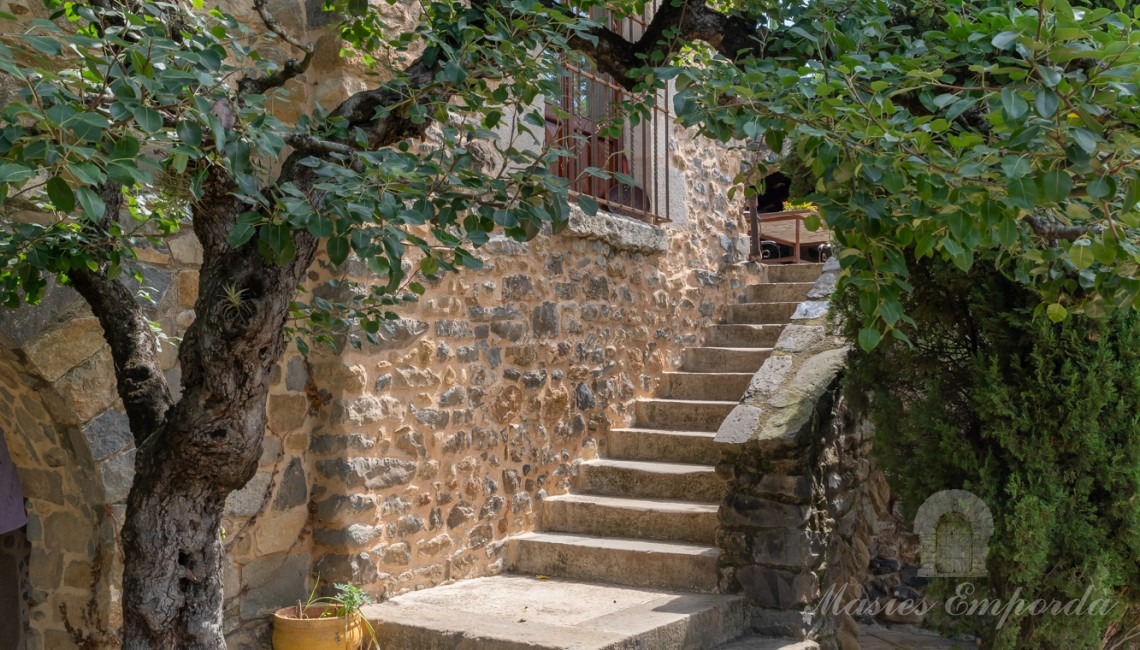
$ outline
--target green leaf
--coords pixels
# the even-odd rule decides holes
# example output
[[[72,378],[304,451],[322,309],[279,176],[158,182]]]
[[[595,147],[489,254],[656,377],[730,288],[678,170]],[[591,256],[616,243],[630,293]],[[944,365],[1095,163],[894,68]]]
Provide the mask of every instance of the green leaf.
[[[1096,261],[1104,265],[1110,265],[1116,262],[1118,248],[1116,242],[1113,238],[1107,236],[1102,240],[1100,239],[1092,241],[1089,247]],[[1105,234],[1107,235],[1112,231],[1109,231]]]
[[[283,224],[268,224],[259,230],[259,238],[273,254],[273,261],[279,266],[284,266],[292,259],[296,251],[295,245],[292,238],[292,232],[289,227]]]
[[[1140,178],[1133,177],[1129,182],[1122,206],[1123,211],[1130,211],[1140,200]]]
[[[228,238],[228,243],[231,248],[239,248],[247,243],[257,231],[257,226],[262,219],[260,214],[253,212],[245,212],[238,216],[237,223]]]
[[[89,188],[85,187],[81,187],[76,190],[76,197],[86,217],[93,221],[97,221],[103,218],[106,210],[106,207],[101,197],[95,192]]]
[[[326,238],[332,236],[334,229],[334,225],[332,219],[327,215],[319,211],[315,211],[312,215],[308,222],[308,229],[310,233],[319,238]]]
[[[118,140],[114,145],[111,155],[112,160],[123,162],[124,161],[133,163],[138,156],[141,149],[141,145],[138,139],[130,136],[126,136]]]
[[[1029,162],[1025,156],[1010,155],[1003,158],[1001,166],[1005,176],[1010,179],[1014,179],[1023,177],[1030,173],[1031,169]]]
[[[326,248],[330,261],[334,264],[339,266],[344,263],[348,256],[350,251],[350,244],[347,238],[343,235],[339,235],[334,237],[330,237],[326,243]]]
[[[1053,88],[1059,84],[1062,78],[1062,74],[1058,69],[1048,66],[1039,66],[1038,70],[1044,82],[1048,87]]]
[[[1008,87],[1004,87],[1001,91],[1000,95],[1003,109],[1007,121],[1014,121],[1019,119],[1025,115],[1028,111],[1028,104],[1016,91]]]
[[[197,147],[201,145],[202,141],[202,129],[198,123],[188,120],[182,120],[177,124],[176,129],[177,134],[180,140],[185,144],[192,147]]]
[[[948,221],[951,234],[959,241],[966,241],[969,237],[974,226],[974,221],[969,214],[962,210],[958,210],[948,215]]]
[[[1038,88],[1035,93],[1035,106],[1038,114],[1045,118],[1052,117],[1057,111],[1059,104],[1058,96],[1053,91],[1046,88]]]
[[[1067,316],[1068,312],[1060,303],[1052,303],[1047,307],[1046,312],[1049,319],[1054,323],[1058,323],[1064,320]]]
[[[952,104],[951,108],[946,113],[946,119],[952,121],[973,107],[978,102],[977,98],[963,97]]]
[[[1047,203],[1058,203],[1068,198],[1073,186],[1072,180],[1067,173],[1062,170],[1051,170],[1038,176],[1038,186],[1041,201]]]
[[[1088,268],[1093,263],[1095,259],[1088,240],[1081,239],[1073,243],[1068,252],[1069,258],[1072,263],[1079,271]]]
[[[48,180],[46,184],[46,189],[48,196],[56,210],[63,212],[71,212],[75,207],[75,196],[73,191],[66,181],[61,177],[57,175]]]
[[[0,183],[18,183],[28,179],[35,175],[35,170],[25,165],[17,163],[8,163],[6,164],[0,164]]]
[[[579,194],[577,198],[579,207],[588,215],[591,216],[595,215],[599,210],[598,202],[593,198],[583,194]]]
[[[148,133],[152,133],[156,132],[162,128],[163,123],[161,115],[155,109],[144,106],[141,106],[131,109],[136,121],[141,129]]]
[[[1089,183],[1086,190],[1090,197],[1097,199],[1107,199],[1115,196],[1117,191],[1117,185],[1115,179],[1110,176],[1102,176]]]
[[[21,37],[38,51],[46,55],[53,57],[59,57],[62,53],[61,44],[54,39],[42,36],[30,34],[25,34]]]
[[[79,139],[89,142],[97,142],[102,136],[105,129],[110,126],[109,120],[101,114],[86,112],[82,112],[75,115],[68,123],[69,126]]]
[[[1007,186],[1007,190],[1010,202],[1017,206],[1026,210],[1032,210],[1036,208],[1039,194],[1037,185],[1031,177],[1027,176],[1019,178],[1011,179]]]
[[[100,183],[104,180],[104,175],[101,169],[93,163],[87,162],[82,163],[75,163],[68,166],[68,171],[79,181],[88,185],[96,185]]]
[[[1020,33],[1011,31],[1005,31],[994,36],[991,40],[991,44],[996,48],[1003,51],[1018,39]]]
[[[1088,154],[1092,154],[1097,149],[1097,136],[1092,132],[1084,128],[1078,128],[1071,131],[1072,136],[1077,145]]]
[[[882,336],[878,329],[871,327],[865,327],[860,330],[858,334],[858,343],[861,349],[868,352],[872,351],[878,346]]]
[[[1019,235],[1018,225],[1014,219],[1003,219],[998,226],[998,238],[1001,245],[1006,246],[1012,246],[1018,241]]]

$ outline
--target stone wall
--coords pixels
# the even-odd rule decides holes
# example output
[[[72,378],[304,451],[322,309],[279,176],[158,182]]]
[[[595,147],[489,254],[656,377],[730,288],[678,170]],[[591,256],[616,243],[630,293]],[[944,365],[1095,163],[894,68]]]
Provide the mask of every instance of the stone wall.
[[[618,217],[575,214],[569,231],[524,243],[496,240],[482,249],[488,268],[444,277],[386,327],[381,346],[335,351],[315,350],[306,357],[291,348],[273,378],[263,453],[256,476],[228,501],[223,534],[227,551],[225,627],[234,647],[262,647],[268,613],[307,595],[317,572],[324,584],[353,579],[377,597],[501,570],[504,539],[532,529],[538,500],[566,490],[580,460],[595,456],[608,428],[629,424],[634,399],[652,394],[662,372],[676,368],[683,348],[697,343],[704,328],[718,319],[722,306],[742,299],[743,288],[758,279],[759,268],[744,263],[748,241],[739,203],[726,198],[741,159],[673,126],[669,158],[685,189],[672,195],[685,217],[660,229]],[[33,650],[113,647],[121,618],[118,589],[122,560],[117,534],[133,473],[134,445],[114,387],[112,362],[96,320],[74,292],[56,287],[39,306],[0,312],[0,426],[19,470],[30,512]],[[201,251],[191,232],[137,251],[147,313],[165,332],[161,364],[178,392],[177,339],[193,320]],[[319,45],[311,71],[290,85],[295,101],[276,107],[283,117],[319,104],[329,108],[365,84],[361,66],[340,59],[316,0],[270,1],[273,12]],[[392,28],[407,29],[419,14],[415,2],[377,3]],[[367,282],[357,265],[332,270],[323,259],[314,266],[309,290],[327,293],[326,279],[346,270]],[[35,14],[34,2],[0,2],[0,7],[25,19]],[[249,3],[222,3],[229,8],[248,13]]]
[[[716,439],[726,445],[717,471],[729,482],[728,493],[721,505],[717,542],[720,549],[720,590],[748,596],[753,630],[763,634],[819,640],[825,644],[834,637],[834,621],[818,613],[818,604],[826,578],[831,527],[826,477],[819,472],[825,441],[821,434],[831,420],[838,376],[847,355],[846,342],[833,334],[827,320],[827,300],[834,286],[839,265],[833,260],[824,267],[823,273],[777,341],[773,353],[754,376],[741,403],[726,420]]]
[[[73,386],[100,361],[97,354],[49,381],[37,372],[26,359],[0,347],[0,429],[18,471],[29,514],[27,536],[31,544],[29,563],[29,612],[32,629],[28,638],[31,648],[76,648],[76,640],[86,642],[90,648],[108,647],[119,618],[112,608],[112,590],[119,564],[115,536],[123,512],[112,504],[119,498],[121,466],[129,464],[134,455],[115,448],[129,445],[115,436],[101,436],[107,422],[96,416],[81,424],[70,407]],[[77,347],[83,340],[72,340]]]
[[[920,600],[922,580],[917,577],[916,543],[873,456],[873,427],[867,419],[849,409],[839,387],[849,347],[828,320],[830,299],[839,265],[832,260],[777,341],[774,352],[753,378],[740,404],[717,433],[717,441],[727,444],[717,471],[729,482],[729,494],[721,505],[718,544],[721,550],[720,585],[723,591],[746,594],[751,605],[752,628],[759,633],[815,640],[825,649],[858,650],[858,623],[921,623],[902,602]]]

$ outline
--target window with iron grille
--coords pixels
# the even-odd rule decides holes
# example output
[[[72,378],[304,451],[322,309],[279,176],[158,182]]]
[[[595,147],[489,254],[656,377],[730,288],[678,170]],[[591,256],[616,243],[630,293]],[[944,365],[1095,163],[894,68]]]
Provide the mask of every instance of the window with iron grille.
[[[562,91],[560,96],[546,97],[546,139],[548,144],[570,151],[572,155],[560,158],[554,172],[570,181],[572,195],[586,195],[596,200],[602,210],[655,224],[670,221],[668,92],[663,90],[650,97],[635,97],[619,85],[608,75],[599,73],[586,57],[574,57],[563,62],[568,73],[560,79]],[[594,16],[630,41],[638,40],[649,21],[645,16],[620,20]],[[647,119],[632,120],[621,115],[623,101],[639,101],[650,105]],[[616,122],[620,128],[608,128]]]

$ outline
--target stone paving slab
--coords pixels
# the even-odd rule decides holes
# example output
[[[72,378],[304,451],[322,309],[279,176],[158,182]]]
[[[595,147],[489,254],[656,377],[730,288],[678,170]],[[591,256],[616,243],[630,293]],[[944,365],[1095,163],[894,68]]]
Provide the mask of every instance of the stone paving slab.
[[[522,650],[620,650],[639,648],[703,650],[722,640],[739,634],[743,624],[744,606],[740,597],[706,594],[694,594],[547,579],[515,574],[459,581],[453,584],[405,594],[365,609],[365,615],[377,629],[382,648],[397,650]]]
[[[752,635],[745,637],[716,648],[716,650],[819,650],[819,645],[812,641],[797,641],[786,639],[781,639]]]
[[[976,648],[975,644],[963,641],[955,641],[942,638],[928,631],[913,627],[901,628],[887,628],[879,626],[859,625],[861,650],[965,650]]]

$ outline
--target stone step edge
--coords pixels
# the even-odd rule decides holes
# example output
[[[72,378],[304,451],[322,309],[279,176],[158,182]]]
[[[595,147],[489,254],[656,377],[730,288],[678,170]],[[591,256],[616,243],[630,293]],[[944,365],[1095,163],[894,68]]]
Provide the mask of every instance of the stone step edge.
[[[531,532],[509,537],[506,541],[512,544],[527,542],[623,552],[676,555],[690,557],[719,557],[721,551],[716,546],[697,544],[686,542],[675,542],[634,538],[601,536],[553,532]]]
[[[666,475],[673,474],[708,473],[715,473],[715,467],[711,465],[666,462],[656,461],[627,460],[603,458],[585,460],[580,464],[592,467],[606,467]]]
[[[543,503],[553,501],[558,502],[581,503],[587,503],[606,508],[629,510],[642,509],[662,513],[703,514],[716,514],[719,510],[719,504],[715,503],[680,501],[665,499],[649,499],[571,493],[567,494],[550,496],[543,499]]]
[[[684,399],[654,397],[638,398],[636,402],[649,403],[668,403],[694,405],[707,405],[734,406],[738,404],[738,401],[728,400],[706,400]],[[700,373],[689,373],[692,374],[702,374]]]
[[[677,430],[659,429],[648,427],[622,427],[610,429],[609,433],[630,433],[700,438],[700,439],[715,438],[715,432],[691,430]]]

